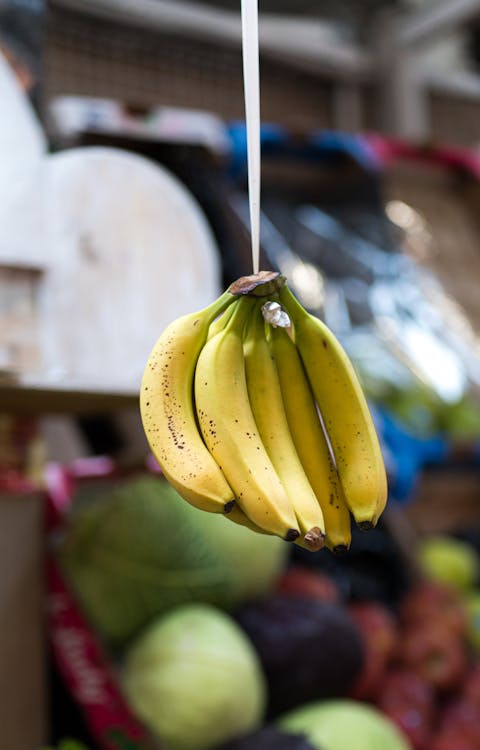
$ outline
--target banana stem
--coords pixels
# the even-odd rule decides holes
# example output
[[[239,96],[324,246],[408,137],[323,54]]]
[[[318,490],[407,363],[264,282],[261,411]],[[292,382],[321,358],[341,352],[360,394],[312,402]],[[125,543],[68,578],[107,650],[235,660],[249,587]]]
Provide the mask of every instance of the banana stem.
[[[209,327],[208,335],[208,339],[212,338],[215,335],[224,329],[231,317],[235,308],[235,305],[230,305],[226,310],[226,311],[221,313],[218,317],[213,320]]]
[[[210,324],[230,306],[235,301],[236,297],[228,290],[221,294],[221,295],[201,312],[205,315],[207,324]]]
[[[247,326],[250,320],[250,316],[254,308],[258,304],[255,299],[247,296],[239,299],[234,297],[237,301],[233,309],[225,326],[225,330],[238,327],[240,328],[243,323],[243,330],[245,330],[245,326]]]
[[[256,326],[260,326],[261,325],[264,329],[264,319],[261,313],[262,300],[255,299],[251,307],[251,314],[248,319],[244,333],[245,333],[245,340],[251,335],[253,335]]]
[[[270,271],[259,271],[259,273],[241,277],[231,284],[228,291],[232,294],[238,296],[268,297],[274,294],[282,287],[285,282],[285,277],[278,272]]]
[[[305,310],[285,283],[281,287],[278,293],[278,297],[281,303],[285,308],[293,323],[295,325],[299,317],[305,315]]]

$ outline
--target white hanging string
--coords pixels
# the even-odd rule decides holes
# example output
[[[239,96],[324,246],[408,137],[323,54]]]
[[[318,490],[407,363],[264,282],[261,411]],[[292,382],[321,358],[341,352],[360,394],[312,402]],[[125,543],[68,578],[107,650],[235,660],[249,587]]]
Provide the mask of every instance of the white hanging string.
[[[243,67],[246,125],[248,166],[248,182],[253,274],[259,272],[259,240],[260,218],[260,104],[259,81],[259,53],[258,30],[258,0],[241,0]]]

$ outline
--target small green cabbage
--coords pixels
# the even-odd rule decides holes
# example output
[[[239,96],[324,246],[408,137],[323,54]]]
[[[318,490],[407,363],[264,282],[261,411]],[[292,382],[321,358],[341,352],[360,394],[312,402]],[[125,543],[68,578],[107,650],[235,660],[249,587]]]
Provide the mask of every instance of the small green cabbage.
[[[257,655],[245,634],[229,615],[207,605],[187,605],[165,615],[147,629],[127,652],[122,681],[126,697],[132,709],[151,731],[164,741],[169,750],[206,750],[220,743],[257,728],[262,721],[266,702],[266,686]]]
[[[283,731],[298,732],[305,735],[312,745],[320,750],[381,750],[411,750],[410,744],[393,723],[377,709],[372,706],[345,699],[324,701],[303,706],[290,712],[280,719],[278,723]]]

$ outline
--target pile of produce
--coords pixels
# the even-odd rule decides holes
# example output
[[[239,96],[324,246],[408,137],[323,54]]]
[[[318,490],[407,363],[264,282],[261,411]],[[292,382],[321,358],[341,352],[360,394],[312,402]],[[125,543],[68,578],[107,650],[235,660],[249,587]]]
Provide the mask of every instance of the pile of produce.
[[[313,553],[291,547],[276,537],[256,534],[219,514],[203,513],[186,503],[162,477],[149,475],[119,482],[73,512],[59,557],[81,604],[108,646],[115,649],[124,695],[141,722],[171,750],[266,750],[270,746],[288,750],[337,750],[382,747],[419,750],[475,750],[479,744],[477,715],[480,710],[480,679],[478,615],[472,604],[478,597],[479,556],[471,544],[451,538],[426,538],[417,549],[423,579],[403,588],[393,601],[375,599],[382,587],[365,585],[369,573],[349,587],[343,586],[351,558],[360,569],[357,542],[372,538],[368,550],[374,562],[372,578],[381,579],[380,528],[368,535],[354,534],[354,549],[342,559],[325,550]],[[390,539],[388,568],[391,576],[395,546]]]
[[[478,595],[480,560],[474,547],[463,541],[449,537],[428,537],[418,544],[417,557],[422,576],[404,595],[394,610],[375,602],[349,603],[348,608],[362,635],[366,657],[364,669],[350,693],[356,699],[373,703],[400,728],[415,750],[475,750],[480,747],[480,661],[478,616],[471,605]]]
[[[172,750],[207,750],[259,730],[274,732],[271,722],[287,711],[311,701],[347,695],[365,659],[360,635],[335,584],[319,574],[315,578],[318,588],[316,597],[306,596],[296,587],[288,556],[290,547],[275,537],[256,534],[240,525],[228,523],[223,515],[202,513],[185,502],[164,478],[146,475],[108,484],[90,503],[87,496],[75,505],[58,556],[83,609],[109,649],[113,650],[120,665],[121,683],[129,704],[140,720]],[[287,734],[277,726],[275,733]]]
[[[390,721],[355,701],[338,702],[327,699],[347,696],[361,676],[365,658],[361,634],[344,603],[281,592],[281,576],[271,591],[242,605],[229,614],[207,605],[185,605],[163,615],[140,635],[124,653],[122,685],[129,704],[140,719],[171,750],[225,750],[236,747],[246,750],[274,747],[296,750],[345,750],[348,736],[355,739],[359,748],[377,747],[373,741],[391,741],[391,750],[408,750],[408,744]],[[343,707],[344,713],[340,721],[347,726],[334,732],[336,712]]]
[[[279,273],[264,272],[238,280],[208,308],[175,320],[161,335],[147,362],[141,387],[141,414],[147,438],[166,478],[183,498],[201,510],[224,514],[231,520],[263,534],[275,535],[315,551],[325,545],[342,553],[351,546],[350,513],[361,528],[368,530],[376,524],[386,504],[387,486],[385,470],[377,436],[363,391],[348,356],[327,326],[302,308]]]

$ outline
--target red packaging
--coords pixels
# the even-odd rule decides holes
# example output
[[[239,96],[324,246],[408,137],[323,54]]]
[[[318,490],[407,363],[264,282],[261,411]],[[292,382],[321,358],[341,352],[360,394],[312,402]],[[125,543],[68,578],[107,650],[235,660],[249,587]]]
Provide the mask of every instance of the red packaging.
[[[48,634],[54,662],[72,698],[81,710],[90,732],[101,750],[166,750],[149,733],[131,712],[122,694],[114,664],[100,640],[82,613],[55,559],[54,551],[50,551],[47,564],[48,616]],[[52,535],[60,531],[77,485],[83,481],[115,479],[116,473],[113,462],[105,458],[81,459],[68,467],[50,466],[47,472],[47,503],[49,528]]]

